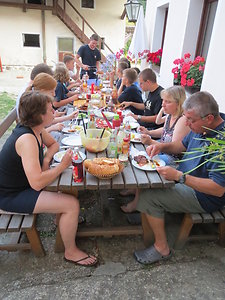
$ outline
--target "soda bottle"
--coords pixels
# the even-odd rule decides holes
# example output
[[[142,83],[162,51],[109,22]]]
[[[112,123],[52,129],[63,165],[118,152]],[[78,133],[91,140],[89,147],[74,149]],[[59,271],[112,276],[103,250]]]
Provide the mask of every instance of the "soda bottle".
[[[110,141],[107,148],[108,157],[111,158],[116,158],[117,156],[117,150],[116,135],[115,131],[113,131],[110,137]]]
[[[74,151],[74,154],[72,158],[73,172],[73,178],[74,182],[82,182],[83,180],[83,160],[79,153],[79,149],[77,146]]]

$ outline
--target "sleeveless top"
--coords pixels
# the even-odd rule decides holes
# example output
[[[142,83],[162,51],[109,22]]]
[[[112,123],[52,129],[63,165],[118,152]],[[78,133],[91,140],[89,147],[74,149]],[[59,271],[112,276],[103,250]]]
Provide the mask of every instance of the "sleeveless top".
[[[180,118],[181,116],[178,117],[175,121],[171,127],[170,128],[171,115],[169,115],[166,120],[165,126],[163,128],[163,132],[161,137],[160,142],[165,143],[171,142],[172,140],[174,129],[177,122]]]
[[[43,148],[42,137],[41,140],[41,146],[39,143],[37,138],[34,133],[32,129],[19,124],[17,125],[10,136],[5,143],[0,153],[0,194],[7,194],[16,192],[20,192],[30,187],[29,183],[23,168],[21,157],[17,153],[15,148],[15,144],[18,138],[24,134],[30,133],[30,134],[34,135],[37,141],[38,146],[39,150],[39,160],[41,167],[43,163]]]

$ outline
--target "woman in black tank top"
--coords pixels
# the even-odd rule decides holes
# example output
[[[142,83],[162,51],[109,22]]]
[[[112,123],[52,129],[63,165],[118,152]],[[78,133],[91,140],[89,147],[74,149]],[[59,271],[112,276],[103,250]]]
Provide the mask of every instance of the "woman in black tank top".
[[[52,97],[36,92],[27,92],[21,97],[19,109],[20,121],[6,142],[0,154],[0,209],[10,212],[27,213],[55,213],[60,214],[59,226],[62,238],[65,248],[65,260],[82,265],[93,265],[98,261],[94,256],[88,255],[76,247],[75,240],[78,222],[79,208],[79,202],[74,196],[61,193],[43,191],[43,188],[53,181],[71,164],[72,156],[72,150],[68,150],[59,165],[55,168],[49,169],[49,164],[53,156],[58,150],[58,143],[45,131],[45,127],[52,123],[53,118]],[[47,147],[47,153],[43,157],[43,142]]]

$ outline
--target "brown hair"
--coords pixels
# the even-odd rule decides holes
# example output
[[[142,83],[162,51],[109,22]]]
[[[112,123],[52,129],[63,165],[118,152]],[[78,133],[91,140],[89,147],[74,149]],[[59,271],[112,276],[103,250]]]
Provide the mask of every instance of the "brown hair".
[[[119,59],[119,63],[122,62],[128,63],[127,64],[129,69],[131,66],[130,62],[126,57],[122,57]]]
[[[122,71],[121,72],[121,73],[126,69],[128,69],[128,66],[126,62],[119,62],[118,65],[118,70]]]
[[[98,41],[99,40],[99,36],[96,34],[92,34],[90,38],[90,40],[93,40]]]
[[[37,91],[29,91],[31,92],[26,92],[22,95],[20,100],[19,109],[20,123],[25,126],[30,127],[39,126],[42,122],[42,115],[46,114],[47,108],[47,103],[51,103],[53,99],[53,98],[45,94],[41,93]]]
[[[56,68],[53,76],[56,80],[61,82],[62,83],[68,82],[70,79],[69,73],[64,63],[60,63],[56,65]]]
[[[34,79],[32,86],[29,86],[26,91],[28,91],[32,90],[32,87],[35,90],[41,90],[48,91],[52,90],[56,88],[57,82],[51,75],[44,73],[39,73]]]
[[[140,72],[139,77],[141,76],[143,80],[143,81],[147,81],[148,80],[152,82],[152,83],[156,83],[156,76],[155,72],[151,69],[149,68],[148,68],[144,69],[144,70]]]
[[[63,60],[64,64],[68,63],[66,62],[74,61],[74,57],[70,55],[64,55]]]
[[[134,69],[130,68],[127,69],[126,68],[123,72],[123,74],[128,80],[129,84],[133,84],[136,80],[137,82],[137,73]]]
[[[30,79],[33,81],[36,76],[40,73],[45,73],[50,75],[53,76],[53,72],[52,70],[48,65],[44,63],[41,63],[37,65],[32,69],[30,76]]]

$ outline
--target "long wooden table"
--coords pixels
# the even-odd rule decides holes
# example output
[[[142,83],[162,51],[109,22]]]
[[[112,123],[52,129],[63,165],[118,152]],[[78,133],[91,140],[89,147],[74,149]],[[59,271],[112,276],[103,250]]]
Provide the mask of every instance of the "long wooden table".
[[[49,191],[70,193],[76,195],[83,190],[88,190],[99,191],[100,197],[102,201],[107,195],[107,191],[112,189],[113,190],[136,189],[169,188],[174,186],[174,182],[168,181],[163,178],[155,171],[148,172],[135,168],[129,160],[128,165],[122,172],[111,179],[99,179],[84,171],[84,181],[80,183],[74,183],[72,176],[72,169],[67,169],[53,182],[45,189]],[[87,237],[90,236],[106,236],[121,235],[142,234],[142,226],[126,225],[128,226],[119,226],[87,227],[80,228],[78,231],[77,236]],[[87,158],[93,159],[95,157],[107,157],[106,151],[97,154],[88,152],[82,148],[80,149],[86,153]],[[142,144],[133,144],[140,151],[145,149]]]

